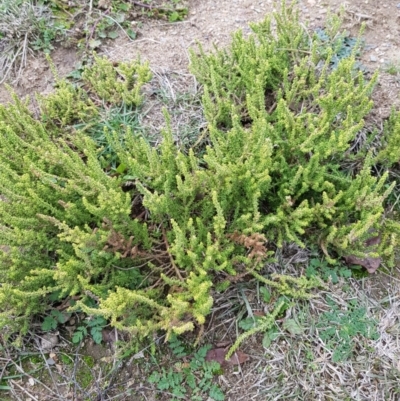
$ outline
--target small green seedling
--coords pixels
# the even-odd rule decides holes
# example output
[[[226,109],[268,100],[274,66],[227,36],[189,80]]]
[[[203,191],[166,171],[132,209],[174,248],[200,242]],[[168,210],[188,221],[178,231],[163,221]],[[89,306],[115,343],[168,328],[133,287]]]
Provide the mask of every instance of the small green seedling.
[[[70,313],[61,312],[57,309],[53,309],[48,316],[45,317],[42,323],[41,328],[43,331],[49,331],[54,330],[57,328],[58,324],[63,324],[67,321],[68,321],[71,315]]]
[[[195,352],[189,362],[179,362],[167,370],[164,367],[157,371],[153,371],[147,380],[151,383],[155,383],[159,391],[171,393],[173,397],[170,401],[176,401],[184,399],[189,399],[192,401],[201,401],[205,399],[219,401],[223,401],[225,397],[220,387],[213,382],[214,377],[221,372],[220,364],[214,361],[206,361],[206,355],[211,346],[207,345],[200,348]],[[172,336],[169,345],[174,355],[179,358],[187,355],[187,352],[182,342],[175,336]]]
[[[325,344],[327,348],[332,350],[332,362],[340,362],[349,359],[355,350],[354,340],[357,336],[375,340],[379,337],[376,327],[377,323],[375,320],[368,316],[366,308],[359,305],[357,300],[353,300],[349,301],[345,309],[341,308],[333,299],[328,299],[328,303],[330,310],[322,314],[316,326],[319,331],[319,336]]]
[[[72,337],[72,342],[76,344],[80,343],[87,336],[89,332],[93,340],[96,344],[100,344],[102,341],[102,331],[107,324],[107,322],[102,316],[97,316],[91,319],[89,318],[83,321],[83,324],[77,328]]]
[[[338,284],[340,277],[341,277],[346,279],[352,277],[352,270],[340,264],[332,266],[325,260],[320,259],[316,258],[311,259],[307,268],[306,269],[306,275],[308,278],[317,276],[321,277],[325,281],[330,281],[334,284]]]

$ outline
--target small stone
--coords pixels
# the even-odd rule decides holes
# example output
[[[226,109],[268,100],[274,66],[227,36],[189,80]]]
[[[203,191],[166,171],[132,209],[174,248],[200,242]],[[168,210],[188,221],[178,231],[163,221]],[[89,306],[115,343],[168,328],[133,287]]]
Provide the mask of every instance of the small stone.
[[[375,62],[379,61],[378,60],[376,56],[374,55],[370,55],[370,61]]]
[[[55,362],[53,358],[48,358],[46,361],[47,365],[50,366],[55,365]]]
[[[133,355],[133,359],[141,359],[145,357],[144,353],[142,352],[144,351],[141,351]]]
[[[59,340],[58,335],[56,334],[47,333],[43,335],[41,341],[41,346],[42,350],[50,350],[58,344]]]

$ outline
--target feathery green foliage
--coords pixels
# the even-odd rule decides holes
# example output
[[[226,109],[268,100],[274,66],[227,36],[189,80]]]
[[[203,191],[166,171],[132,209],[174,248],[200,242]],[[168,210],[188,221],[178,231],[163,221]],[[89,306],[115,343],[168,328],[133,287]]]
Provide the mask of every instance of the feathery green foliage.
[[[44,116],[37,120],[22,101],[14,96],[14,105],[0,106],[0,193],[2,197],[0,204],[0,328],[27,331],[31,316],[46,311],[56,292],[60,300],[73,296],[79,299],[73,308],[108,319],[114,327],[130,332],[139,340],[158,330],[165,330],[168,337],[203,325],[213,303],[212,291],[251,274],[289,297],[309,297],[309,290],[319,285],[314,279],[278,277],[278,283],[264,277],[262,269],[275,246],[291,240],[300,245],[318,244],[331,261],[342,255],[378,256],[390,263],[397,243],[398,223],[385,217],[383,203],[393,187],[386,172],[379,177],[373,175],[372,168],[376,163],[393,162],[395,157],[383,147],[375,151],[360,150],[356,156],[361,160],[359,170],[350,173],[343,167],[354,155],[349,149],[372,105],[370,97],[377,76],[368,82],[354,67],[354,56],[341,60],[332,68],[331,60],[333,51],[321,52],[320,42],[312,40],[292,8],[284,4],[281,12],[274,15],[277,30],[274,34],[272,17],[252,26],[254,34],[248,38],[235,33],[230,49],[209,54],[192,55],[192,69],[204,87],[203,105],[208,122],[208,145],[198,153],[191,149],[185,154],[175,145],[168,117],[161,146],[154,148],[128,124],[119,130],[104,129],[104,137],[119,164],[112,174],[96,142],[88,134],[103,113],[102,107],[139,107],[142,100],[140,89],[150,78],[149,66],[138,62],[115,65],[101,57],[83,72],[84,86],[77,88],[61,80],[58,90],[48,97],[37,97]],[[380,243],[366,250],[365,240],[380,235]],[[398,149],[398,142],[388,134],[387,142]],[[96,302],[96,307],[88,307],[88,297]]]
[[[385,124],[384,129],[384,134],[383,138],[385,142],[385,146],[380,150],[377,156],[377,160],[383,164],[387,167],[391,167],[400,160],[400,156],[398,152],[400,145],[400,112],[393,110],[388,120]]]
[[[231,52],[218,51],[210,55],[192,53],[192,70],[205,86],[204,104],[209,126],[210,139],[231,149],[240,144],[233,134],[239,128],[243,131],[242,143],[257,135],[262,145],[268,144],[269,152],[254,152],[252,158],[262,155],[265,175],[269,176],[268,186],[263,187],[255,178],[259,192],[256,203],[263,216],[260,220],[261,230],[280,245],[286,240],[305,246],[305,238],[319,243],[330,260],[331,249],[337,254],[351,253],[364,256],[365,240],[372,236],[371,232],[380,231],[383,213],[383,202],[394,186],[383,189],[388,176],[385,172],[379,179],[372,174],[371,168],[377,161],[372,152],[359,154],[362,164],[361,169],[350,176],[342,166],[352,157],[349,150],[351,143],[363,126],[365,117],[373,106],[370,97],[377,76],[366,82],[361,72],[356,72],[354,57],[343,59],[332,70],[331,65],[332,51],[321,54],[318,40],[310,42],[292,7],[285,7],[276,19],[277,37],[273,34],[272,17],[252,26],[255,34],[246,40],[240,31],[234,35]],[[393,237],[389,235],[374,253],[389,256],[393,249]]]
[[[142,99],[140,94],[142,85],[150,80],[151,74],[147,64],[135,63],[121,63],[115,68],[105,57],[101,58],[95,55],[95,63],[90,67],[86,69],[82,75],[83,80],[86,81],[95,92],[103,101],[118,104],[122,102],[127,105],[139,105]]]

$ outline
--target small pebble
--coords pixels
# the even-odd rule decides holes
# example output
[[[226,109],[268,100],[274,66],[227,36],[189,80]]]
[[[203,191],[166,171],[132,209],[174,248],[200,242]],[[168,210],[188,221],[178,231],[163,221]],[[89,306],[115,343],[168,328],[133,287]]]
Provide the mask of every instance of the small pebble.
[[[370,55],[370,61],[375,62],[379,61],[378,60],[376,56],[374,55]]]

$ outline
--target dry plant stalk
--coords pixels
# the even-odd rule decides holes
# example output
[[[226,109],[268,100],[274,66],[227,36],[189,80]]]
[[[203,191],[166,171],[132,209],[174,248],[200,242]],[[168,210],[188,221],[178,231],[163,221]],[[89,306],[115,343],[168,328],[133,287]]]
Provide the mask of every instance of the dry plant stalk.
[[[110,232],[110,236],[108,238],[107,243],[102,250],[113,252],[123,252],[122,255],[123,258],[129,257],[136,258],[141,255],[137,245],[132,247],[132,243],[135,236],[130,236],[128,240],[120,233],[115,230],[112,226],[110,221],[104,220],[102,227],[105,228],[109,228]]]

